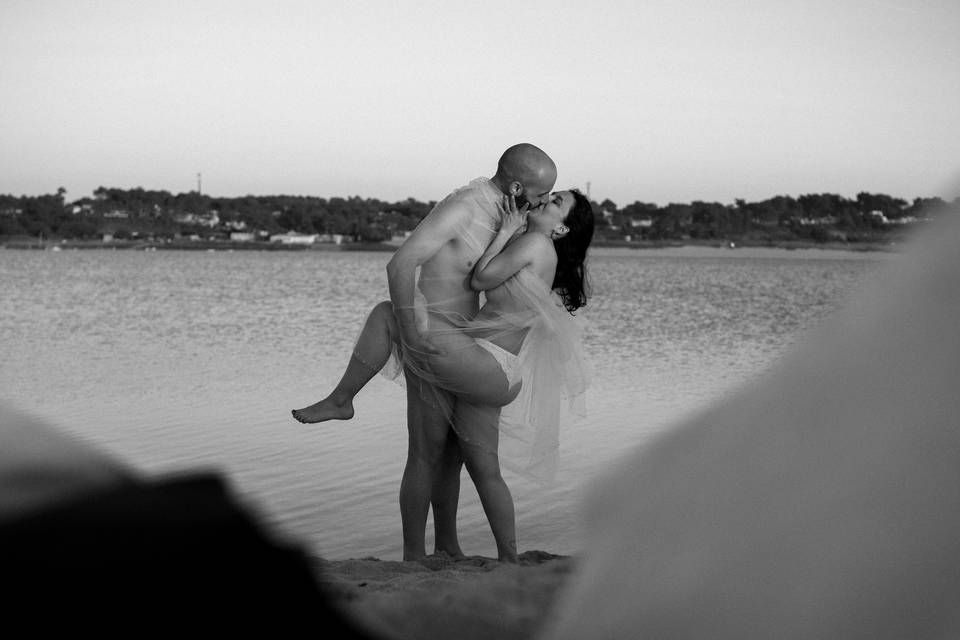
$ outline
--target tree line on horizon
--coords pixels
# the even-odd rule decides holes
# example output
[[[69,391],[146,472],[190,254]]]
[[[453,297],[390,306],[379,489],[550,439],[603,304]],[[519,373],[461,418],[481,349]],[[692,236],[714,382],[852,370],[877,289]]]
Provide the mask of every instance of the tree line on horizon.
[[[437,202],[422,202],[413,198],[392,202],[372,198],[275,195],[224,198],[205,195],[196,191],[174,194],[164,190],[125,189],[100,187],[90,196],[67,203],[63,187],[54,194],[35,196],[0,195],[0,236],[38,236],[93,240],[104,235],[172,238],[189,233],[211,238],[225,237],[230,230],[246,229],[267,235],[291,232],[307,234],[339,234],[358,241],[377,242],[412,230]],[[659,205],[637,201],[621,207],[609,199],[593,203],[598,239],[667,241],[689,239],[770,242],[795,240],[861,242],[878,241],[903,232],[914,222],[932,219],[952,204],[940,198],[917,197],[911,202],[890,195],[861,192],[853,199],[827,193],[792,196],[780,195],[753,203],[738,198],[733,204],[700,201]],[[215,225],[203,224],[202,220],[217,220]]]

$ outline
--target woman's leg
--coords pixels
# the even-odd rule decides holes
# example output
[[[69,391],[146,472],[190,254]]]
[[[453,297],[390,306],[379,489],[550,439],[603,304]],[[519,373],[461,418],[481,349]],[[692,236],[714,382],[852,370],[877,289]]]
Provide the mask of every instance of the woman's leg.
[[[358,339],[343,376],[332,392],[325,398],[305,408],[293,410],[292,414],[294,418],[303,423],[314,423],[334,419],[350,419],[354,416],[353,400],[356,395],[384,365],[389,357],[394,342],[400,340],[392,305],[388,300],[376,305],[367,317],[364,327]]]
[[[496,542],[499,561],[518,563],[514,504],[510,492],[501,474],[497,452],[499,436],[498,426],[500,408],[473,405],[458,398],[454,424],[460,443],[461,454],[469,474],[475,485]]]
[[[444,353],[430,358],[430,373],[436,377],[438,386],[447,390],[457,397],[477,406],[492,407],[503,407],[513,401],[520,391],[521,384],[515,380],[512,385],[505,372],[504,367],[490,351],[480,346],[477,341],[466,333],[452,334],[434,338]],[[506,357],[515,358],[511,353],[505,351]]]

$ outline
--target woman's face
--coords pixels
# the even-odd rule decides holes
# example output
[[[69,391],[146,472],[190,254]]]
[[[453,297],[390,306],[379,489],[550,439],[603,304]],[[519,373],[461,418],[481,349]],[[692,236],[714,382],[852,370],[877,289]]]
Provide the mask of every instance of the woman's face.
[[[528,215],[528,219],[534,219],[540,228],[548,231],[560,224],[566,219],[574,205],[574,196],[572,192],[568,191],[555,192],[551,194],[543,206],[533,210]]]

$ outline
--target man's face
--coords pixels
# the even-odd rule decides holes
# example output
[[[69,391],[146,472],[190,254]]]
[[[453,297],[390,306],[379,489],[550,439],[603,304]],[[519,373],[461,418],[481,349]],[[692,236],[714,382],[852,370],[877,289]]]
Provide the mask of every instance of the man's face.
[[[547,202],[554,185],[555,180],[545,179],[531,181],[524,185],[523,193],[516,197],[516,201],[519,208],[525,204],[529,204],[531,209],[536,208]]]

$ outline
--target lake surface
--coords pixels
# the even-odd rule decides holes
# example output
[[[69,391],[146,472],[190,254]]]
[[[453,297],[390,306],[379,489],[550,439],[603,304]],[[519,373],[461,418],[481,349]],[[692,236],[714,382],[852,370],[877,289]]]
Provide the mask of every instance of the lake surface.
[[[0,398],[120,457],[151,475],[204,469],[222,471],[238,495],[274,525],[324,558],[402,558],[398,493],[406,449],[404,392],[397,384],[377,376],[358,397],[353,421],[301,426],[288,411],[319,399],[336,384],[369,307],[387,297],[385,266],[391,254],[351,252],[37,251],[0,251]],[[588,265],[594,295],[585,312],[585,352],[593,372],[586,418],[562,431],[560,469],[556,483],[548,489],[505,473],[516,501],[519,548],[569,554],[580,548],[579,510],[588,484],[620,458],[710,402],[751,381],[785,354],[801,335],[842,304],[896,254],[811,251],[674,249],[634,251],[596,250]],[[473,486],[464,472],[459,523],[464,552],[495,557],[495,547]]]

